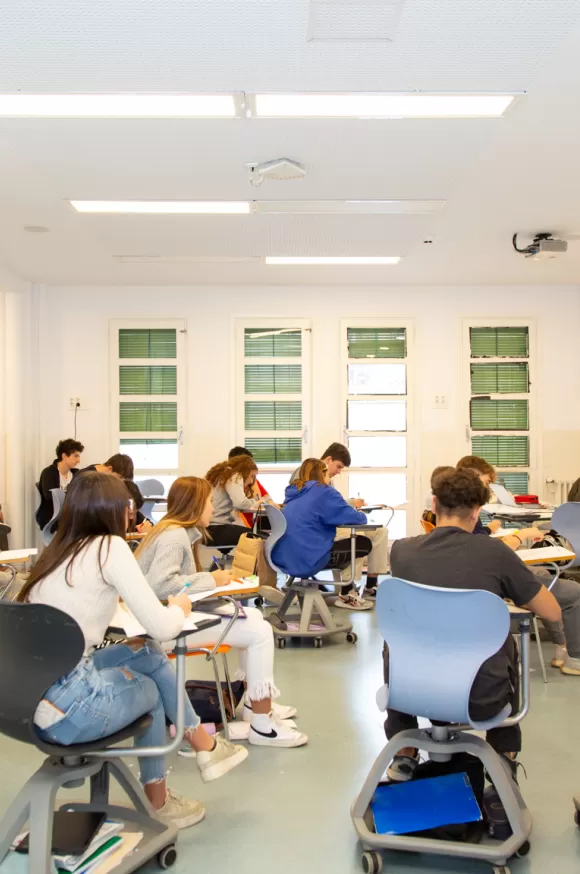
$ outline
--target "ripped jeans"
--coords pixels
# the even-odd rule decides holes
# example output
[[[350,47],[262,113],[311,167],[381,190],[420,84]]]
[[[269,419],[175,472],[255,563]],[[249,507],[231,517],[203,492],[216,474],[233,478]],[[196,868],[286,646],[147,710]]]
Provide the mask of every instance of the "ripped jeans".
[[[175,724],[177,713],[177,692],[175,672],[167,657],[154,643],[146,642],[136,650],[125,644],[111,645],[83,658],[71,673],[59,679],[45,694],[44,698],[55,707],[57,720],[48,728],[36,729],[46,741],[64,745],[85,743],[104,738],[124,728],[143,715],[151,714],[152,722],[145,732],[135,739],[135,746],[162,746],[166,740],[166,715]],[[145,784],[162,780],[165,776],[164,758],[157,757],[139,758],[141,781]],[[196,729],[200,721],[185,695],[185,729]]]

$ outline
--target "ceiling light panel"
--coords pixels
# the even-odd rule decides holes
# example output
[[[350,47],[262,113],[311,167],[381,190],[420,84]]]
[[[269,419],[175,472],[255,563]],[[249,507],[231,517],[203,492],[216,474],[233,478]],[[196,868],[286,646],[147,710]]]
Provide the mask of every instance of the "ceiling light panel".
[[[142,214],[157,215],[162,214],[173,215],[241,214],[250,214],[250,202],[238,201],[229,202],[221,201],[127,201],[83,201],[71,200],[70,203],[77,212],[96,214],[124,214],[129,215]]]
[[[265,259],[265,264],[273,266],[294,265],[310,265],[314,266],[335,265],[395,265],[401,260],[400,256],[341,256],[289,257],[267,256]]]
[[[70,94],[14,94],[0,94],[0,117],[16,117],[23,118],[42,117],[65,118],[79,117],[116,118],[233,118],[242,114],[243,104],[243,95],[239,94]]]
[[[445,205],[446,201],[442,200],[410,201],[392,200],[364,200],[356,201],[318,200],[316,201],[256,201],[252,203],[252,211],[257,213],[274,214],[353,215],[410,215],[433,214],[437,212]]]
[[[258,94],[252,96],[251,113],[261,118],[373,118],[377,119],[430,118],[496,118],[502,116],[515,99],[515,94],[398,94],[326,93]]]

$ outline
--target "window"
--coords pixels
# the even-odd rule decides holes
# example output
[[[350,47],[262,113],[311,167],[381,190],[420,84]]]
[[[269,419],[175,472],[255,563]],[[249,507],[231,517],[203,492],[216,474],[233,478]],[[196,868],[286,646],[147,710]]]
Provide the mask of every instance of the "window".
[[[237,326],[238,349],[237,398],[237,440],[250,450],[261,470],[260,479],[274,497],[281,498],[289,476],[308,454],[309,328],[302,320],[285,320],[273,322],[256,319],[251,322],[239,322]]]
[[[472,324],[467,326],[470,381],[469,386],[469,431],[471,443],[469,451],[484,458],[498,469],[498,481],[517,494],[528,492],[530,471],[532,466],[530,442],[532,397],[530,375],[531,362],[529,326],[518,325],[506,326],[481,326]]]
[[[348,497],[363,497],[368,504],[387,504],[394,507],[405,504],[410,493],[408,462],[408,430],[410,409],[408,393],[409,377],[409,350],[410,334],[408,326],[360,323],[351,320],[343,324],[345,357],[344,434],[352,459],[352,465],[348,474]],[[392,540],[406,535],[406,510],[397,510],[389,526],[389,536]]]
[[[161,480],[166,489],[179,473],[183,432],[185,385],[184,357],[185,325],[181,322],[121,322],[113,321],[110,330],[111,362],[111,396],[114,443],[120,451],[131,456],[135,466],[136,478],[155,478]]]

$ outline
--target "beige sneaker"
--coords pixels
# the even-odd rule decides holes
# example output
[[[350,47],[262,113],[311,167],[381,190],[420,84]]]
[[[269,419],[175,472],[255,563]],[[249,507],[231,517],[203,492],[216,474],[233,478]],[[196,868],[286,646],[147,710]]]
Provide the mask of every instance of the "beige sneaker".
[[[248,750],[239,745],[235,745],[224,739],[218,737],[216,740],[216,746],[214,750],[210,752],[204,751],[198,753],[196,758],[203,782],[209,782],[218,779],[243,762],[248,757]]]
[[[567,657],[567,651],[566,646],[562,645],[554,645],[554,654],[551,660],[551,666],[557,668],[561,668],[565,661]]]
[[[156,813],[157,817],[165,823],[174,825],[181,829],[187,828],[196,824],[203,820],[206,812],[204,807],[201,802],[187,799],[168,789],[165,804]]]
[[[566,652],[566,656],[560,669],[563,674],[576,676],[580,676],[580,658],[574,658],[570,656]]]

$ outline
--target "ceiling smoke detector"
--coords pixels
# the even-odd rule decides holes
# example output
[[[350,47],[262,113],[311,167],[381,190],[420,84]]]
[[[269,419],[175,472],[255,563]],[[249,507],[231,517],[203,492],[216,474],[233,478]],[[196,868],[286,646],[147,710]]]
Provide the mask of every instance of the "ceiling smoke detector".
[[[298,162],[285,158],[281,158],[268,161],[253,163],[248,163],[245,165],[249,175],[249,181],[255,187],[259,187],[265,179],[282,181],[303,178],[306,174],[306,170],[303,165]]]

